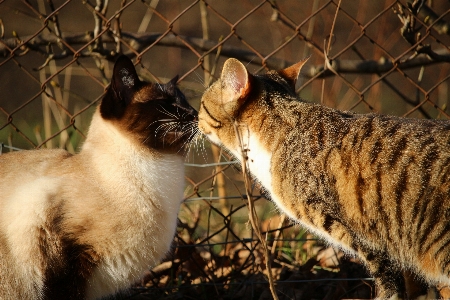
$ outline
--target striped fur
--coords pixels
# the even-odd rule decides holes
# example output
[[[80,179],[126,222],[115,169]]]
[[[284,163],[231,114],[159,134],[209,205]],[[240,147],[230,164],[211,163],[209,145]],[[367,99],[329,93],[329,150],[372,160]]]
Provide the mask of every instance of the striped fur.
[[[194,120],[196,113],[187,103],[180,91],[175,88],[175,80],[166,85],[148,84],[139,81],[133,65],[127,57],[120,57],[115,66],[112,84],[93,117],[87,138],[80,152],[76,156],[58,149],[22,151],[0,155],[0,299],[97,299],[127,288],[147,270],[158,263],[168,251],[175,231],[179,206],[183,196],[184,176],[183,149],[192,137],[187,125]]]
[[[420,286],[423,280],[430,284],[450,285],[450,121],[409,119],[375,114],[355,114],[305,102],[296,98],[293,87],[304,61],[279,72],[271,71],[265,75],[250,75],[239,61],[230,58],[225,63],[221,78],[203,94],[199,115],[199,129],[212,141],[223,146],[241,160],[241,147],[251,173],[259,180],[281,211],[325,240],[350,254],[359,256],[375,278],[380,299],[396,296],[414,297],[411,286]],[[236,135],[237,131],[242,138],[240,143]]]

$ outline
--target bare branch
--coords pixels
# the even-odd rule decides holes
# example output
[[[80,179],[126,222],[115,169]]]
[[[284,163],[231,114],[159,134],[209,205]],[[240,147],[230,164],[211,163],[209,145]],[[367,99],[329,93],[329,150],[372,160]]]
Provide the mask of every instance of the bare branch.
[[[342,74],[347,73],[370,74],[384,73],[396,66],[401,69],[409,69],[432,64],[446,62],[450,62],[450,52],[445,49],[435,50],[432,56],[423,53],[418,55],[414,58],[409,60],[401,61],[395,63],[384,58],[384,57],[377,61],[373,60],[335,60],[331,61],[331,66],[333,70]],[[309,70],[302,74],[307,77],[314,77],[325,70],[323,64],[322,66],[312,67]],[[331,75],[330,72],[326,71],[318,77],[327,77]]]
[[[450,26],[447,22],[440,18],[440,16],[433,11],[430,7],[425,4],[425,1],[421,0],[416,0],[414,1],[409,1],[408,6],[424,23],[428,25],[432,25],[432,28],[436,30],[440,34],[445,34],[450,35]]]
[[[428,14],[436,14],[431,9],[426,6],[424,0],[416,0],[413,2],[407,2],[408,12],[404,11],[402,5],[398,3],[398,8],[394,10],[403,25],[400,31],[401,35],[410,45],[414,47],[414,53],[406,60],[403,62],[411,61],[421,54],[425,54],[431,61],[446,61],[442,59],[442,55],[432,50],[431,45],[423,43],[424,39],[421,35],[420,31],[421,25],[419,28],[415,28],[415,16],[419,15],[422,10],[422,16],[424,15],[423,10],[428,15],[424,17],[424,22],[427,24],[432,24],[436,22],[433,26],[439,24],[441,20],[437,20],[437,14],[432,23],[428,20],[430,16]],[[443,31],[446,24],[440,24],[440,30]]]
[[[331,60],[331,66],[335,72],[343,73],[373,74],[382,73],[389,71],[394,67],[402,69],[408,69],[426,65],[446,62],[450,62],[450,52],[445,49],[441,49],[431,52],[426,48],[415,49],[421,51],[414,58],[402,61],[390,61],[384,58],[377,61],[373,60]],[[19,50],[14,48],[20,47],[22,51],[28,49],[46,54],[48,53],[40,47],[58,43],[58,37],[53,34],[40,34],[33,38],[30,36],[19,39],[15,38],[4,39],[0,40],[0,55],[7,56],[10,54],[9,48],[15,52]],[[193,37],[178,35],[178,39],[174,34],[168,34],[158,41],[158,46],[177,47],[186,48],[186,45],[180,41],[180,38],[188,43],[197,50],[205,51],[209,51],[218,47],[218,42]],[[131,46],[138,53],[162,37],[162,33],[141,33],[121,32],[121,38]],[[221,45],[220,55],[227,57],[232,57],[258,65],[262,63],[260,58],[252,52],[227,45]],[[70,45],[83,45],[89,42],[94,38],[92,33],[70,33],[62,35],[65,42]],[[311,66],[302,72],[302,76],[309,78],[316,77],[321,78],[335,75],[331,71],[325,70],[323,65]],[[93,52],[88,49],[81,53],[78,53],[79,56],[94,57],[101,57],[111,61],[115,59],[115,55],[114,51],[106,50],[99,52]],[[281,69],[294,63],[273,57],[269,57],[266,61],[267,66],[272,69]],[[107,43],[116,44],[113,34],[104,34],[102,42]],[[53,59],[61,59],[75,55],[69,51],[58,54],[54,54]],[[130,51],[129,55],[135,55]],[[23,41],[27,41],[26,43],[22,45]]]

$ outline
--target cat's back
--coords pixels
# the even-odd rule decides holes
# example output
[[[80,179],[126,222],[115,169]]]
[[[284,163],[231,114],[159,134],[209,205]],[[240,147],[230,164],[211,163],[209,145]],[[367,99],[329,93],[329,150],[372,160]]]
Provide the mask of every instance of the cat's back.
[[[419,140],[423,142],[425,136],[440,138],[442,139],[435,142],[443,141],[442,138],[444,138],[446,143],[450,133],[450,120],[419,119],[413,118],[407,118],[388,115],[382,115],[373,113],[369,114],[350,114],[346,112],[336,111],[344,121],[348,121],[350,126],[350,130],[354,132],[358,132],[362,138],[369,138],[372,136],[394,137],[407,135],[408,140]]]
[[[68,159],[73,157],[73,155],[62,149],[43,149],[39,150],[26,150],[4,154],[0,155],[0,189],[2,190],[3,198],[4,199],[13,192],[21,189],[21,188],[30,190],[32,183],[43,180],[48,181],[57,180],[59,176],[57,170],[64,170],[64,168],[70,168]]]
[[[395,168],[402,159],[409,164],[417,162],[417,157],[422,156],[431,162],[441,164],[449,164],[450,150],[450,120],[437,120],[406,118],[372,113],[368,114],[358,114],[337,110],[319,105],[299,102],[291,104],[295,106],[290,112],[291,118],[295,120],[291,126],[287,128],[284,140],[289,142],[286,147],[290,149],[289,153],[301,155],[309,161],[328,159],[331,152],[338,154],[347,166],[353,165],[357,160],[363,165],[381,164],[390,168]]]
[[[346,180],[353,179],[360,190],[365,186],[365,182],[384,182],[379,188],[372,187],[372,189],[380,191],[386,190],[386,198],[398,202],[403,199],[414,202],[419,200],[425,193],[428,199],[439,199],[440,202],[450,206],[450,199],[446,191],[450,186],[450,121],[401,118],[392,116],[374,115],[367,115],[354,121],[346,135],[342,138],[340,147],[335,156],[331,155],[330,164],[337,178],[341,178]],[[332,157],[338,158],[334,162]]]
[[[61,189],[61,182],[66,179],[67,171],[72,168],[73,155],[62,149],[44,149],[40,150],[26,150],[4,154],[0,155],[0,190],[2,194],[0,198],[0,223],[7,225],[3,229],[10,225],[21,221],[25,217],[33,217],[24,215],[29,214],[38,215],[37,208],[42,209],[43,213],[52,203],[56,203],[57,196]]]
[[[2,178],[10,176],[16,176],[17,172],[23,172],[29,174],[34,174],[38,172],[43,173],[47,172],[51,168],[56,166],[73,155],[62,149],[41,149],[39,150],[26,150],[7,153],[0,155],[0,171]]]
[[[368,115],[359,115],[343,120],[349,124],[346,131],[341,137],[339,147],[342,159],[347,160],[347,164],[357,161],[361,161],[361,165],[372,166],[382,165],[387,170],[397,170],[418,164],[425,169],[438,165],[450,165],[450,121],[442,120],[435,120],[404,118],[382,115],[370,114]]]

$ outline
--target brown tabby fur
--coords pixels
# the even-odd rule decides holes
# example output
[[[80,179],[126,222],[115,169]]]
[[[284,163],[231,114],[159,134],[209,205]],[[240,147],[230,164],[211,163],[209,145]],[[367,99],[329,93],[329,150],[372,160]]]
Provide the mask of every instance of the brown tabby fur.
[[[99,107],[94,114],[86,141],[78,154],[72,155],[61,149],[51,149],[22,151],[0,155],[0,299],[98,299],[126,288],[140,278],[145,271],[159,262],[168,251],[175,231],[179,207],[183,196],[184,184],[184,164],[183,151],[193,134],[188,129],[193,126],[196,113],[175,85],[176,78],[167,84],[153,84],[141,82],[131,61],[123,55],[116,63],[111,84]]]
[[[380,298],[396,296],[412,297],[424,292],[412,290],[421,287],[421,279],[430,284],[450,284],[450,121],[410,119],[376,114],[357,114],[308,103],[298,99],[293,88],[304,61],[281,71],[271,71],[264,75],[251,75],[239,61],[230,58],[225,64],[220,78],[203,95],[199,112],[199,129],[212,141],[223,146],[240,159],[244,157],[251,172],[260,182],[280,210],[330,243],[361,259],[375,278]],[[405,283],[402,273],[408,274]]]

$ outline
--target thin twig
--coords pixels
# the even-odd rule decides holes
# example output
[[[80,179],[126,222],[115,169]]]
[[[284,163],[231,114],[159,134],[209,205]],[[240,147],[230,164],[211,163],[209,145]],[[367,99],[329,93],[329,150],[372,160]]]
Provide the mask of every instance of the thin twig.
[[[95,41],[94,45],[94,49],[102,49],[102,37],[98,35],[101,31],[102,27],[102,20],[99,15],[103,10],[103,0],[96,0],[96,4],[97,4],[93,11],[94,23],[94,37]]]
[[[273,278],[270,259],[271,257],[266,241],[266,237],[263,237],[259,225],[259,219],[254,206],[252,192],[251,176],[247,165],[248,161],[247,157],[246,150],[243,145],[244,144],[241,136],[240,131],[238,128],[239,125],[235,120],[234,125],[234,130],[240,146],[241,154],[241,160],[242,170],[247,197],[247,200],[249,212],[249,219],[255,232],[263,248],[265,259],[265,263],[268,275],[270,291],[274,300],[278,300],[278,298],[275,287],[275,283]]]
[[[54,28],[55,34],[58,38],[58,42],[57,43],[60,48],[60,49],[65,50],[65,48],[62,42],[61,43],[62,34],[60,28],[59,21],[57,15],[58,14],[53,14],[52,19],[52,20],[54,24]],[[52,12],[55,12],[55,8],[52,0],[47,0],[48,3]]]
[[[338,7],[337,5],[336,11],[332,24],[328,40],[328,43],[325,47],[326,41],[325,39],[324,44],[324,70],[328,70],[335,71],[333,67],[330,62],[329,55],[334,34],[334,29],[338,13],[340,8],[341,2],[341,0],[339,0]],[[322,83],[321,104],[324,104],[324,100],[325,82],[325,78],[324,80],[323,78]]]

